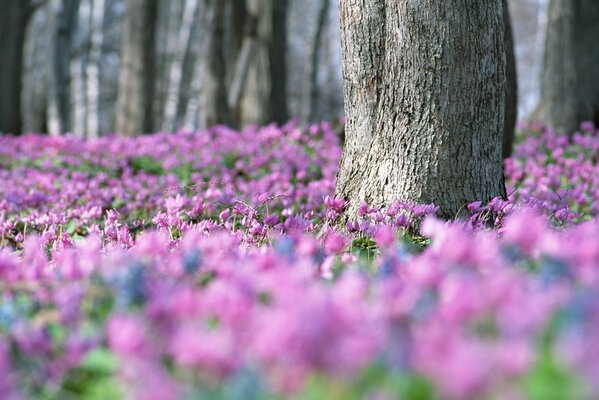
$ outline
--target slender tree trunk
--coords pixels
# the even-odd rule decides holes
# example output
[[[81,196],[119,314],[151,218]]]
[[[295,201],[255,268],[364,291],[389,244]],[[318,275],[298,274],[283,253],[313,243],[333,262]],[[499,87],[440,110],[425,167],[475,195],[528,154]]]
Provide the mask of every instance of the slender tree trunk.
[[[269,40],[269,56],[271,83],[270,101],[268,122],[274,122],[282,124],[289,120],[289,114],[287,100],[287,36],[289,0],[272,0],[272,27],[271,36]]]
[[[177,112],[181,91],[181,82],[183,74],[183,65],[188,52],[194,22],[198,5],[198,0],[186,0],[184,4],[184,9],[180,26],[178,30],[178,36],[176,53],[170,67],[168,83],[167,98],[165,105],[163,121],[163,129],[174,132],[177,128]]]
[[[322,43],[322,39],[325,29],[330,7],[330,0],[321,0],[321,5],[318,16],[316,29],[312,43],[309,71],[309,86],[308,117],[308,121],[313,122],[319,117],[317,113],[317,106],[319,94],[318,77],[318,72],[320,65],[320,59]]]
[[[100,120],[101,116],[100,97],[100,66],[103,42],[103,25],[104,20],[105,4],[104,0],[93,0],[91,6],[90,48],[89,61],[87,64],[86,73],[87,80],[86,91],[87,104],[86,113],[86,127],[87,137],[92,138],[97,138],[102,134]]]
[[[0,105],[0,132],[7,132],[20,135],[22,129],[21,108],[21,97],[23,62],[23,54],[27,24],[31,11],[31,5],[29,0],[0,0],[0,49],[2,49],[2,59],[0,63]]]
[[[512,152],[515,130],[518,114],[518,89],[515,53],[512,29],[511,19],[507,0],[504,0],[504,12],[505,38],[506,60],[506,104],[503,143],[503,155],[504,159],[510,157]]]
[[[71,88],[70,104],[72,119],[71,123],[73,131],[76,135],[83,137],[87,135],[87,98],[86,94],[87,90],[87,77],[86,72],[89,59],[90,37],[91,15],[92,0],[81,0],[77,13],[77,19],[79,23],[79,28],[76,32],[76,37],[74,49],[71,59],[70,71],[72,82]]]
[[[504,23],[502,0],[492,0],[476,2],[441,2],[437,0],[408,1],[360,0],[340,0],[347,126],[346,140],[337,181],[337,195],[349,200],[349,215],[353,216],[362,201],[381,206],[400,200],[421,203],[434,203],[440,207],[440,216],[454,217],[470,202],[477,200],[487,201],[496,196],[505,196],[502,168],[502,148],[506,91]]]
[[[209,15],[209,20],[206,25],[210,27],[208,49],[208,55],[205,59],[204,63],[202,97],[202,116],[201,127],[206,128],[219,124],[231,125],[231,118],[227,101],[226,72],[224,52],[224,29],[225,5],[222,0],[211,0],[208,11]]]
[[[599,123],[599,57],[599,47],[597,43],[599,38],[599,3],[595,0],[551,0],[549,6],[543,71],[541,75],[541,89],[540,114],[542,121],[559,132],[572,134],[583,120],[592,120]]]
[[[153,131],[153,101],[155,86],[155,38],[157,14],[157,0],[126,0],[127,8],[123,35],[124,39],[116,122],[116,129],[119,134],[128,135],[134,135]]]
[[[37,7],[28,22],[24,47],[21,95],[22,121],[22,128],[24,132],[46,133],[48,131],[47,124],[48,98],[48,85],[50,69],[48,61],[51,57],[51,46],[53,17],[51,7]]]
[[[78,19],[79,0],[53,0],[55,16],[54,30],[52,34],[53,40],[51,63],[51,71],[49,81],[49,108],[48,115],[49,119],[48,126],[50,135],[58,135],[70,131],[71,127],[70,88],[71,84],[70,63],[71,52],[74,45],[74,33],[77,29]]]
[[[200,28],[202,20],[202,15],[205,11],[203,3],[196,0],[196,4],[187,40],[181,67],[181,77],[178,83],[178,97],[174,123],[178,128],[186,123],[186,113],[192,92],[192,88],[195,77],[194,75],[196,63],[201,46],[199,45],[202,41],[200,35]]]

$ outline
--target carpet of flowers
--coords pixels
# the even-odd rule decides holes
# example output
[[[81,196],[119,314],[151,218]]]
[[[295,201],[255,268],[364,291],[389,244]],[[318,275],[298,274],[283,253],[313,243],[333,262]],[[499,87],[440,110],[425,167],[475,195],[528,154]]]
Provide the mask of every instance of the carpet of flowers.
[[[587,123],[571,139],[536,127],[521,127],[527,133],[505,166],[510,199],[465,205],[462,219],[448,224],[435,218],[435,206],[397,203],[380,210],[364,204],[348,223],[343,220],[344,200],[334,198],[334,179],[342,148],[334,124],[325,123],[303,128],[293,123],[235,131],[220,127],[207,131],[85,141],[72,137],[0,136],[0,399],[285,399],[590,399],[599,388],[599,302],[599,130]]]

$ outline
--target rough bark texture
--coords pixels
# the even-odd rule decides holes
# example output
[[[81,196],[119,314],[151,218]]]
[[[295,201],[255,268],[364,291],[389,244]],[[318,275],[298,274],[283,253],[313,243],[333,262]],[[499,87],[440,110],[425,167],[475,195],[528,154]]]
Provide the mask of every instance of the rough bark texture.
[[[540,118],[549,126],[561,133],[574,133],[582,121],[592,120],[599,124],[599,52],[598,43],[599,38],[599,4],[596,0],[551,0],[549,6],[543,70],[541,76]]]
[[[505,37],[506,59],[506,103],[503,140],[503,159],[507,158],[511,156],[513,145],[515,129],[518,116],[518,89],[516,64],[514,43],[512,29],[511,19],[507,0],[504,0],[504,13]]]
[[[21,110],[21,96],[23,61],[23,53],[27,23],[31,10],[30,0],[0,0],[0,49],[2,49],[2,59],[0,63],[0,132],[6,132],[20,135],[22,129]]]
[[[337,182],[337,194],[348,199],[350,217],[362,201],[381,206],[397,200],[438,204],[441,216],[454,217],[468,202],[505,196],[502,169],[502,148],[505,101],[505,54],[503,0],[468,2],[362,0],[340,0],[344,73],[344,87],[347,123],[346,141]]]
[[[116,120],[116,129],[119,134],[128,135],[134,135],[153,131],[153,120],[152,103],[155,87],[155,31],[157,16],[157,0],[126,0],[127,8],[123,36],[123,49],[119,91],[118,98],[118,108]]]

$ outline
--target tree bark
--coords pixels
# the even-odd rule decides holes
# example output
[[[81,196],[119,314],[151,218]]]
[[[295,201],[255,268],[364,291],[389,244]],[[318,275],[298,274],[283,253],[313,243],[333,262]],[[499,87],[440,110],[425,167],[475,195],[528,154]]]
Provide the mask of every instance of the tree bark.
[[[518,115],[518,88],[516,64],[514,43],[512,29],[511,19],[507,0],[504,0],[504,14],[506,61],[506,105],[504,125],[503,144],[503,159],[510,158],[512,151],[515,131]]]
[[[219,124],[223,124],[230,125],[232,121],[227,100],[226,69],[224,51],[224,29],[225,5],[222,0],[211,0],[207,12],[210,13],[207,24],[210,28],[208,50],[208,55],[205,59],[204,63],[202,97],[202,111],[201,127],[206,128]]]
[[[0,5],[0,47],[2,51],[2,60],[0,64],[0,106],[0,132],[20,134],[22,129],[21,102],[21,97],[23,62],[23,55],[27,23],[32,10],[30,0],[1,0]]]
[[[104,35],[103,28],[104,24],[105,4],[105,0],[92,0],[91,5],[90,45],[89,59],[85,73],[87,78],[86,93],[87,103],[86,112],[86,137],[91,138],[98,138],[102,132],[101,121],[100,86],[100,68]]]
[[[173,132],[178,128],[178,119],[177,113],[179,106],[183,74],[183,66],[189,52],[194,24],[197,20],[196,18],[198,6],[198,0],[186,0],[184,3],[182,17],[178,31],[178,37],[175,54],[170,66],[162,126],[165,130]]]
[[[543,70],[541,76],[540,116],[543,122],[558,132],[571,134],[578,129],[580,122],[590,120],[599,123],[599,52],[597,41],[599,37],[599,2],[592,0],[551,0],[549,6]]]
[[[118,109],[116,119],[116,129],[119,134],[126,135],[133,135],[152,132],[154,128],[153,119],[153,101],[155,86],[155,50],[157,10],[157,0],[126,0],[127,7],[123,35],[123,50],[118,99]]]
[[[443,217],[454,217],[470,202],[478,200],[486,201],[497,196],[505,196],[502,168],[502,148],[506,91],[504,23],[502,0],[490,0],[482,2],[442,2],[435,0],[410,1],[360,0],[340,0],[346,116],[346,142],[337,179],[337,195],[348,199],[348,214],[353,217],[362,200],[379,207],[397,200],[437,204]]]
[[[271,37],[269,41],[269,56],[271,83],[269,119],[267,122],[275,122],[279,124],[286,123],[289,119],[289,114],[287,100],[287,34],[288,4],[289,0],[272,0],[272,28]]]
[[[309,92],[308,121],[313,122],[318,118],[317,111],[317,104],[319,95],[318,76],[318,72],[320,65],[320,58],[322,43],[322,39],[329,13],[330,5],[330,0],[321,0],[321,5],[318,16],[316,29],[312,43],[309,72],[309,82],[310,88]]]
[[[21,95],[21,109],[25,111],[21,115],[22,125],[22,130],[26,132],[47,133],[48,93],[48,85],[50,69],[48,61],[51,57],[50,49],[51,45],[53,18],[51,7],[37,7],[27,25],[24,49]]]
[[[70,88],[71,84],[70,63],[71,52],[74,45],[74,33],[77,29],[78,23],[78,18],[79,0],[53,0],[53,9],[55,13],[52,36],[53,40],[51,62],[51,70],[49,80],[49,97],[48,126],[50,135],[59,135],[71,130]]]

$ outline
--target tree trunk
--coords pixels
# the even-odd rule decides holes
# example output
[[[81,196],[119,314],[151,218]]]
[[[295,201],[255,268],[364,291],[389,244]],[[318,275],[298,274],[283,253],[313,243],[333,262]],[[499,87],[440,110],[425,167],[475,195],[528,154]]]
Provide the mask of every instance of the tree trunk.
[[[54,20],[54,30],[52,34],[53,39],[51,63],[51,70],[49,80],[49,121],[48,123],[49,133],[53,135],[60,135],[71,130],[70,87],[71,83],[70,64],[71,51],[74,45],[74,33],[77,29],[78,19],[79,0],[53,0],[53,8],[55,13]]]
[[[502,0],[490,0],[482,2],[442,2],[435,0],[410,1],[360,0],[340,0],[347,127],[346,140],[337,181],[337,195],[349,200],[348,214],[353,217],[362,200],[381,207],[396,200],[437,204],[443,217],[454,217],[470,202],[478,200],[486,201],[497,196],[505,196],[502,169],[502,148],[506,91],[504,23]]]
[[[181,88],[181,81],[183,77],[183,65],[188,53],[190,43],[192,36],[193,27],[196,20],[196,11],[198,8],[198,0],[186,0],[184,3],[182,18],[178,31],[178,37],[175,54],[170,66],[164,111],[163,121],[162,125],[164,130],[171,131],[175,131],[178,127],[177,111],[180,100]]]
[[[227,102],[226,72],[224,51],[224,29],[225,5],[222,0],[211,0],[207,11],[209,15],[208,21],[206,25],[210,28],[209,37],[208,52],[204,62],[202,97],[202,106],[201,113],[202,116],[201,127],[206,128],[219,124],[231,124],[231,118],[229,108]]]
[[[103,31],[105,8],[105,0],[92,0],[91,7],[90,46],[90,50],[89,59],[85,73],[87,78],[86,93],[86,137],[91,138],[96,138],[100,136],[101,132],[101,125],[100,121],[101,117],[100,96],[100,66],[102,53],[103,39],[104,32]]]
[[[599,123],[599,52],[597,41],[599,37],[599,3],[595,0],[551,0],[549,6],[543,71],[541,75],[540,117],[544,122],[558,132],[571,134],[578,129],[580,122],[590,120]]]
[[[21,96],[23,61],[23,54],[27,24],[31,11],[31,5],[29,0],[0,0],[0,7],[0,48],[2,52],[2,60],[0,64],[0,132],[20,134],[22,129],[21,108]]]
[[[316,29],[312,43],[309,71],[309,84],[310,88],[309,92],[308,119],[309,122],[315,122],[318,117],[317,112],[317,105],[319,93],[318,80],[318,72],[320,65],[320,55],[322,51],[322,39],[329,13],[330,5],[330,0],[321,0],[321,7],[318,15]]]
[[[269,119],[267,122],[275,122],[281,124],[286,123],[289,119],[289,114],[287,102],[287,36],[288,4],[289,0],[272,0],[272,26],[271,37],[269,40],[269,56],[271,83]]]
[[[31,16],[27,26],[24,48],[21,95],[21,109],[26,111],[22,113],[22,131],[27,132],[45,133],[48,131],[47,124],[48,98],[48,85],[50,69],[48,61],[51,57],[52,33],[53,17],[51,7],[38,7]]]
[[[153,119],[152,101],[154,96],[155,82],[155,40],[157,13],[157,0],[126,0],[127,7],[123,35],[123,50],[118,101],[118,109],[116,119],[116,129],[119,134],[126,135],[133,135],[152,132],[154,128]]]
[[[503,159],[510,158],[512,151],[515,131],[518,115],[518,91],[517,74],[515,54],[510,12],[507,0],[504,0],[504,13],[505,37],[506,59],[506,104],[503,143]]]

